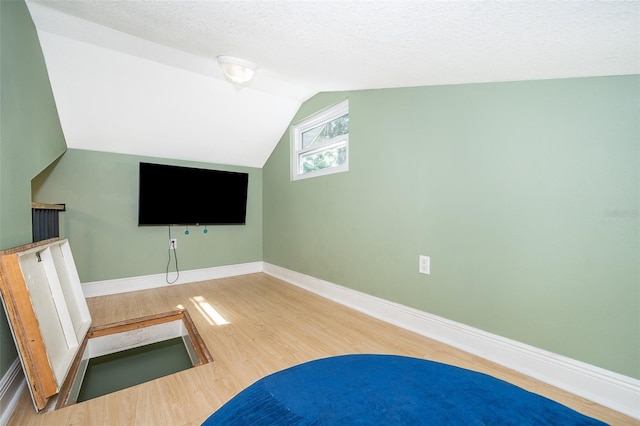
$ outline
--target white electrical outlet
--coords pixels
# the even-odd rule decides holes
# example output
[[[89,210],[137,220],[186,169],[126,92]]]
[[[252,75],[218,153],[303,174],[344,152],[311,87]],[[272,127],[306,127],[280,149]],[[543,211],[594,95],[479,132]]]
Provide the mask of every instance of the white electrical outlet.
[[[428,256],[420,255],[419,258],[419,272],[425,274],[430,274],[430,257]]]
[[[169,240],[171,241],[170,242],[169,249],[177,249],[177,238],[173,238]]]

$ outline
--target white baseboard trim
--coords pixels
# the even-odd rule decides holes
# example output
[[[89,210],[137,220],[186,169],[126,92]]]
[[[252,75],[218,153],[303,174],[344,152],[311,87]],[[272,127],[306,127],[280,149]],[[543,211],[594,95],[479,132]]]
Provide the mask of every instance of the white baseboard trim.
[[[524,374],[640,420],[640,380],[629,377],[490,333],[434,315],[366,294],[265,262],[263,272],[329,299],[384,321],[463,350]]]
[[[26,388],[26,382],[19,358],[16,358],[15,360],[4,375],[0,380],[0,425],[4,426],[8,423],[9,419],[17,405],[24,389]]]
[[[194,270],[180,271],[178,279],[171,284],[167,283],[167,278],[164,273],[158,274],[84,283],[82,285],[83,292],[85,297],[93,297],[163,287],[170,285],[177,285],[201,281],[262,272],[263,268],[263,263],[262,261],[248,263],[206,268]],[[169,274],[169,281],[176,280],[176,273],[174,272]]]

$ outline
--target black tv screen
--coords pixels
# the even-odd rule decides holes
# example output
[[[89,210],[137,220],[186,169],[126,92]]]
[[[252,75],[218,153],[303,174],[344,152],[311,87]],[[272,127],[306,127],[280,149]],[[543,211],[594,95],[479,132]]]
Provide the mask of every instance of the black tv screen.
[[[156,164],[141,162],[139,170],[139,187],[138,226],[167,225],[238,225],[246,223],[246,214],[248,179],[247,173],[194,168]]]

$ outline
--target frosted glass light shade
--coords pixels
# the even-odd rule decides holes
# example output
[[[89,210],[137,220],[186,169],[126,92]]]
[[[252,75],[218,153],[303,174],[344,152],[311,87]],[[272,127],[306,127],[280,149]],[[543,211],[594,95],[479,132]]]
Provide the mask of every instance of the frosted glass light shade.
[[[258,66],[250,62],[242,59],[229,56],[218,56],[218,62],[225,76],[232,84],[240,86],[245,86],[249,84]]]

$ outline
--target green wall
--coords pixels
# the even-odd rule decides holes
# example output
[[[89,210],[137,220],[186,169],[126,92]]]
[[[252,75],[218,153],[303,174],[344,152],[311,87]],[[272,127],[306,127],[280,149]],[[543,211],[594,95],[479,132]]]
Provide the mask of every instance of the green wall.
[[[350,102],[350,172],[294,182],[290,181],[290,135],[286,132],[264,167],[264,261],[425,311],[623,374],[640,378],[640,306],[639,247],[640,81],[638,76],[613,77],[445,86],[318,94],[303,105],[294,122],[347,97]],[[431,276],[418,274],[418,255],[431,255]]]
[[[230,226],[209,226],[205,235],[202,227],[189,227],[189,235],[185,235],[185,227],[171,227],[172,238],[177,238],[178,267],[182,271],[262,260],[262,169],[237,167],[70,149],[60,159],[33,182],[34,201],[49,203],[65,203],[67,212],[61,213],[61,236],[70,240],[81,282],[87,282],[165,273],[168,260],[169,226],[137,227],[138,191],[138,169],[140,161],[203,168],[249,172],[249,183],[246,225]],[[167,202],[179,200],[180,194],[166,193]],[[169,271],[176,271],[173,259]],[[175,279],[175,274],[169,274],[169,280]],[[211,200],[211,206],[215,209],[215,200]]]
[[[66,147],[36,31],[24,1],[0,1],[0,230],[0,250],[32,242],[31,221],[31,179],[65,151]],[[5,373],[17,355],[4,312],[0,316],[0,376]]]

